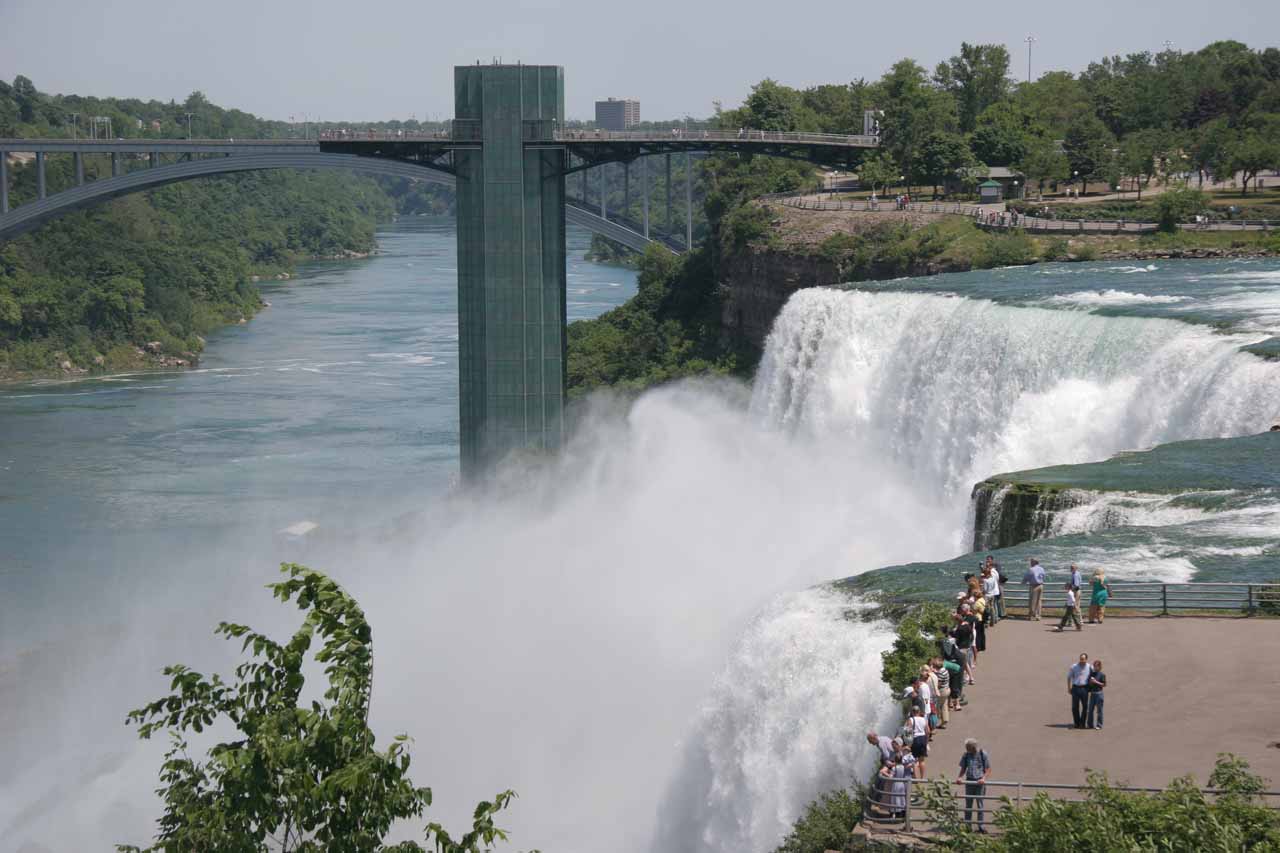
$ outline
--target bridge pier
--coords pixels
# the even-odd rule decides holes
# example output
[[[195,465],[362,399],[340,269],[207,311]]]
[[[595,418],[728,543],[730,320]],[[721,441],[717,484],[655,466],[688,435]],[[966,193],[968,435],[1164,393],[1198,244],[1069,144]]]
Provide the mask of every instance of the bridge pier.
[[[77,186],[82,186],[84,183],[84,175],[83,154],[78,151],[73,153],[74,167]]]
[[[152,151],[149,156],[149,164],[151,168],[156,168],[160,165],[159,158],[159,152]]]
[[[650,196],[650,192],[648,162],[648,157],[641,157],[641,183],[642,205],[643,235],[647,240],[650,236],[649,208]]]
[[[45,152],[36,152],[37,176],[37,197],[42,200],[47,197],[45,159]]]
[[[483,143],[479,148],[456,147],[461,458],[463,479],[472,480],[509,454],[553,452],[561,445],[564,427],[566,294],[565,201],[566,147],[554,138],[554,128],[564,125],[564,71],[558,66],[478,65],[455,67],[455,142],[473,139]]]
[[[630,187],[629,176],[630,166],[629,162],[623,162],[623,169],[624,187],[623,210],[623,215],[630,218]]]
[[[112,177],[119,177],[121,173],[120,168],[119,153],[113,152],[111,154],[111,173]]]
[[[608,163],[599,166],[599,188],[600,196],[599,203],[600,215],[602,219],[607,219],[606,183]]]
[[[666,211],[665,226],[669,234],[673,232],[672,195],[672,185],[671,156],[668,152],[665,156],[666,199]]]
[[[686,250],[692,250],[692,188],[693,176],[691,162],[691,152],[685,151],[685,202],[686,224]]]
[[[7,151],[0,150],[0,214],[6,214],[9,210],[9,201],[8,188],[9,180],[8,176]]]

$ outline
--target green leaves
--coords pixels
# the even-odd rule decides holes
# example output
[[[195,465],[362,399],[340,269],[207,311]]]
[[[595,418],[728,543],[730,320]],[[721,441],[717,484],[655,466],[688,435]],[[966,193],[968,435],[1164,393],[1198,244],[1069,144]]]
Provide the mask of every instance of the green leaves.
[[[145,851],[259,853],[267,850],[360,853],[389,850],[422,852],[423,848],[410,841],[386,848],[381,841],[396,821],[420,817],[432,801],[431,789],[414,786],[407,775],[411,764],[407,735],[398,735],[384,752],[378,750],[367,720],[373,673],[372,632],[358,603],[328,576],[295,563],[280,567],[286,579],[268,586],[281,602],[294,601],[305,615],[302,624],[285,646],[240,624],[220,622],[215,633],[239,643],[250,659],[236,667],[234,682],[226,683],[216,674],[208,678],[180,664],[165,668],[171,693],[129,713],[127,719],[144,739],[163,729],[170,734],[171,746],[160,769],[160,795],[165,805],[153,845]],[[493,821],[515,795],[509,791],[476,807],[472,830],[455,843],[437,823],[427,825],[424,840],[444,853],[479,853],[507,836]],[[305,681],[302,670],[314,636],[322,641],[313,658],[324,666],[329,686],[322,701],[301,708],[297,703]],[[190,758],[184,732],[200,733],[215,724],[236,729],[240,737],[212,744],[204,762]],[[138,847],[120,846],[117,850],[142,852]]]

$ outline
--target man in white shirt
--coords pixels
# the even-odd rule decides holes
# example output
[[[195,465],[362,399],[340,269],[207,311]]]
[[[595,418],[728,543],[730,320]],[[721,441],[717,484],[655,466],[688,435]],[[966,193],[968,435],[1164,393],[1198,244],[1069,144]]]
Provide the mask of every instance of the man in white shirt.
[[[1062,618],[1055,631],[1062,632],[1069,622],[1073,622],[1077,631],[1082,631],[1082,623],[1079,612],[1078,603],[1078,592],[1069,581],[1065,586],[1066,601]]]
[[[1087,654],[1083,653],[1079,657],[1078,662],[1069,668],[1068,677],[1068,687],[1072,700],[1072,713],[1075,729],[1086,729],[1089,679],[1092,673]]]
[[[988,626],[995,626],[999,620],[998,609],[998,598],[1000,594],[999,579],[991,562],[982,567],[981,581],[983,593],[988,605],[986,611]]]

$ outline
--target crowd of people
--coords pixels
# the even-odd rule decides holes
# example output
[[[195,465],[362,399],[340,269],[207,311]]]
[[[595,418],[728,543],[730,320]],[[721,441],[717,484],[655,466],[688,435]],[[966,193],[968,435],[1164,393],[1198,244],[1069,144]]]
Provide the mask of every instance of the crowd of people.
[[[964,574],[965,589],[957,593],[955,608],[939,642],[939,654],[923,665],[901,697],[909,709],[900,734],[888,737],[869,731],[866,740],[880,750],[880,765],[875,782],[876,802],[892,817],[903,817],[910,794],[910,779],[925,780],[930,744],[936,733],[949,725],[951,715],[965,710],[965,687],[975,684],[980,658],[987,649],[991,631],[1008,616],[1003,589],[1010,580],[993,557],[987,556],[975,573]],[[1090,661],[1084,653],[1068,672],[1068,689],[1072,699],[1072,715],[1074,728],[1103,728],[1103,691],[1106,681],[1101,660]],[[986,781],[992,767],[989,755],[972,739],[967,739],[955,783],[965,785],[965,820],[984,832]],[[1083,631],[1079,602],[1085,593],[1082,571],[1074,563],[1063,587],[1067,599],[1057,632],[1071,624]],[[1028,587],[1027,620],[1041,621],[1046,572],[1038,560],[1032,557],[1021,582]],[[1089,589],[1089,624],[1102,624],[1111,589],[1101,568],[1093,573]]]

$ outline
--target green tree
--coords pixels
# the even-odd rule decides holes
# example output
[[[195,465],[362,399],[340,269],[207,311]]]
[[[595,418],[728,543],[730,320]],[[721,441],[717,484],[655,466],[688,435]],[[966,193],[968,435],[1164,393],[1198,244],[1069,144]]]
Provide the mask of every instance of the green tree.
[[[1009,68],[1010,57],[1006,47],[998,44],[973,45],[962,42],[959,54],[938,65],[934,74],[935,85],[952,95],[957,105],[960,131],[968,133],[974,130],[979,116],[992,105],[1004,99],[1010,91]]]
[[[19,119],[23,122],[33,122],[36,117],[36,109],[38,105],[39,95],[32,81],[23,75],[18,75],[13,82],[12,89],[13,96],[19,111]]]
[[[746,123],[750,128],[771,131],[792,131],[796,129],[796,115],[801,105],[799,94],[796,90],[782,85],[771,79],[765,79],[754,86],[744,105]]]
[[[173,742],[160,771],[160,794],[165,806],[152,852],[213,851],[236,853],[351,851],[423,851],[414,841],[387,846],[381,841],[395,821],[419,817],[431,802],[431,790],[411,784],[407,736],[398,735],[386,750],[378,751],[368,720],[373,671],[372,632],[358,603],[329,577],[296,564],[284,564],[287,579],[268,586],[283,603],[294,599],[306,618],[287,643],[282,644],[243,625],[222,622],[215,633],[240,642],[252,657],[236,668],[233,680],[204,676],[180,664],[165,668],[172,693],[128,714],[144,740],[164,730]],[[507,835],[493,824],[494,814],[507,806],[514,795],[508,791],[476,808],[473,830],[456,842],[435,823],[426,826],[426,840],[444,853],[478,853]],[[235,728],[239,737],[213,745],[204,763],[190,758],[186,735],[217,724]],[[302,702],[305,661],[316,639],[322,643],[313,660],[323,666],[328,685],[321,700]],[[121,845],[117,850],[139,852],[139,848]]]
[[[1077,117],[1069,127],[1063,141],[1064,152],[1071,168],[1083,180],[1109,180],[1114,170],[1114,158],[1112,152],[1114,145],[1114,137],[1101,120],[1091,114]]]
[[[1091,113],[1093,109],[1088,93],[1082,83],[1069,72],[1051,70],[1032,82],[1019,84],[1014,99],[1034,121],[1046,127],[1049,134],[1055,138],[1062,138],[1071,124],[1080,116]]]
[[[1022,158],[1017,162],[1017,166],[1027,177],[1028,185],[1034,180],[1042,196],[1045,182],[1054,182],[1067,179],[1071,174],[1070,165],[1065,154],[1060,151],[1057,144],[1046,135],[1036,135],[1028,138],[1028,142]]]
[[[879,188],[887,192],[888,186],[896,181],[901,173],[889,154],[882,152],[868,159],[860,166],[859,177],[860,183],[871,188],[873,193]]]
[[[1228,174],[1241,173],[1242,177],[1243,192],[1247,193],[1249,184],[1261,171],[1280,168],[1280,115],[1264,115],[1256,118],[1252,126],[1242,130],[1228,147],[1226,161]]]
[[[1002,101],[987,108],[979,117],[971,139],[971,143],[974,155],[983,162],[995,166],[1008,166],[1018,163],[1025,155],[1031,136],[1045,133],[1043,128],[1035,124],[1031,116],[1024,110],[1012,102]]]
[[[1187,187],[1169,189],[1155,197],[1154,204],[1159,230],[1171,233],[1177,232],[1179,224],[1192,221],[1195,216],[1209,210],[1209,196],[1201,191]]]
[[[957,177],[961,170],[975,165],[976,161],[968,144],[960,135],[943,131],[934,131],[924,141],[920,150],[919,161],[920,177],[924,180],[930,182],[936,195],[939,184],[945,184],[949,179]]]
[[[1121,142],[1120,155],[1120,166],[1124,173],[1135,180],[1138,190],[1138,199],[1140,200],[1143,187],[1148,183],[1157,170],[1158,165],[1162,165],[1169,146],[1167,134],[1157,130],[1141,130],[1130,134]]]
[[[957,128],[955,102],[949,93],[936,89],[929,85],[924,69],[912,60],[905,59],[896,63],[877,85],[884,113],[881,123],[882,133],[882,144],[902,170],[909,185],[918,170],[919,147],[932,131],[953,131]]]
[[[1201,126],[1194,132],[1191,147],[1191,164],[1196,170],[1202,187],[1205,174],[1224,175],[1229,171],[1230,150],[1235,140],[1235,134],[1225,119],[1217,119]]]

